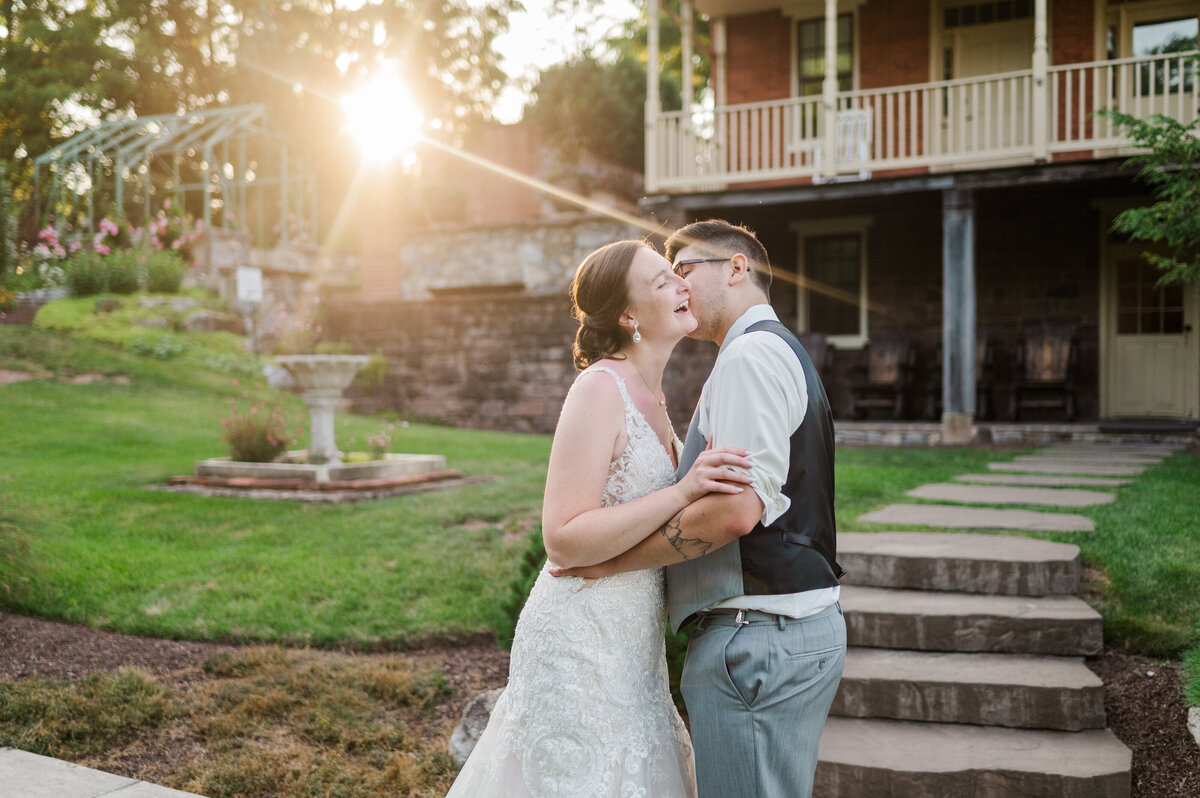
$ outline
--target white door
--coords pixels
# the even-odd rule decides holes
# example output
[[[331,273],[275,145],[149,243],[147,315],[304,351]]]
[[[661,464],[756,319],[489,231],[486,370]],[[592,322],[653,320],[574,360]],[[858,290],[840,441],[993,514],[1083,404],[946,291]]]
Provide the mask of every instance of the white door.
[[[951,89],[948,143],[958,152],[977,152],[1018,147],[1027,143],[1029,127],[1030,78],[1001,78],[983,83],[973,83]],[[1022,19],[963,27],[950,32],[954,79],[997,75],[1031,69],[1033,46],[1033,19]]]
[[[1155,285],[1160,272],[1141,257],[1143,247],[1127,244],[1115,244],[1108,247],[1105,279],[1106,285],[1102,326],[1106,339],[1101,414],[1110,417],[1144,417],[1197,418],[1200,414],[1200,285],[1173,285],[1161,288]]]

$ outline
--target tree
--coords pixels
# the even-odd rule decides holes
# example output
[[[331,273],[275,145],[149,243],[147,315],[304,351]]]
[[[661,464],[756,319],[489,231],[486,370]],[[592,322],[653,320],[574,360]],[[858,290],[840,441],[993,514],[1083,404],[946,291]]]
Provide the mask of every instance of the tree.
[[[587,153],[603,161],[641,172],[645,139],[643,119],[647,84],[645,67],[623,51],[615,61],[607,63],[592,55],[585,55],[573,61],[548,68],[542,74],[536,90],[536,98],[525,117],[541,129],[545,142],[555,149],[565,164],[577,167]],[[678,104],[678,88],[663,80],[661,92]]]
[[[0,161],[9,163],[16,198],[28,202],[33,158],[94,121],[131,114],[170,113],[220,105],[262,102],[317,172],[322,191],[336,200],[321,204],[331,215],[353,174],[355,154],[344,142],[338,98],[350,92],[368,73],[389,62],[404,78],[434,131],[454,140],[477,119],[485,117],[504,79],[490,41],[507,27],[507,14],[519,7],[519,0],[432,3],[427,0],[388,0],[355,4],[315,0],[92,0],[0,0],[0,145]]]
[[[1114,219],[1113,229],[1136,241],[1149,243],[1167,254],[1146,251],[1142,256],[1161,271],[1159,285],[1200,280],[1200,134],[1200,118],[1187,125],[1167,116],[1154,115],[1144,120],[1121,112],[1101,112],[1119,125],[1133,144],[1146,151],[1128,159],[1127,165],[1141,166],[1138,178],[1152,185],[1156,201],[1153,205],[1125,210]],[[1191,70],[1179,80],[1189,83],[1197,79],[1195,66],[1200,64],[1200,59],[1193,57]]]
[[[614,35],[573,59],[543,70],[525,117],[540,128],[547,143],[554,148],[567,166],[578,166],[585,154],[639,172],[643,169],[645,140],[644,107],[647,91],[647,23],[644,15],[628,22]],[[677,0],[662,3],[662,16],[675,24],[660,24],[660,96],[664,109],[682,109],[682,20]],[[708,22],[701,18],[696,26],[693,92],[707,81],[707,60],[699,55],[708,50]],[[587,0],[558,0],[558,9],[581,13],[595,5]]]

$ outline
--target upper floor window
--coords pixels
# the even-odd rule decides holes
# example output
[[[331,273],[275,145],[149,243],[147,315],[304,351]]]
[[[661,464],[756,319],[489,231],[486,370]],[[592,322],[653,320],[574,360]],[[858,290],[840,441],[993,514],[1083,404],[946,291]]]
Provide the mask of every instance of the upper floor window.
[[[943,14],[943,25],[946,30],[956,28],[1019,19],[1031,18],[1033,14],[1033,0],[998,0],[994,2],[961,4],[945,7]]]
[[[821,95],[825,70],[825,21],[823,17],[797,22],[799,78],[799,96]],[[839,92],[853,90],[853,14],[840,14],[837,20],[837,39],[836,62]]]

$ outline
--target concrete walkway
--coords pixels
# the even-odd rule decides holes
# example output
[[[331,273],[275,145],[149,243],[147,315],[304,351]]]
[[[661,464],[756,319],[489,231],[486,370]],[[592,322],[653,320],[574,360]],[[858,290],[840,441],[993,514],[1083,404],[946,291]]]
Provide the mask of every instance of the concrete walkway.
[[[7,798],[99,798],[103,796],[114,798],[199,798],[194,794],[176,790],[138,780],[84,767],[60,760],[10,748],[0,748],[0,793]]]

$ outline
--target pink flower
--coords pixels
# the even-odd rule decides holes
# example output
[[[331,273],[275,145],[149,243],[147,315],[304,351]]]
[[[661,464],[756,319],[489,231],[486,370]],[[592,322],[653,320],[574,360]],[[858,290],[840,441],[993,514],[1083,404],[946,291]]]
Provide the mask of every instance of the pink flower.
[[[108,255],[111,251],[109,247],[105,245],[101,244],[97,246],[96,250],[99,254],[104,255]]]
[[[236,387],[239,386],[239,381],[237,378],[233,378],[232,381],[232,385]]]

